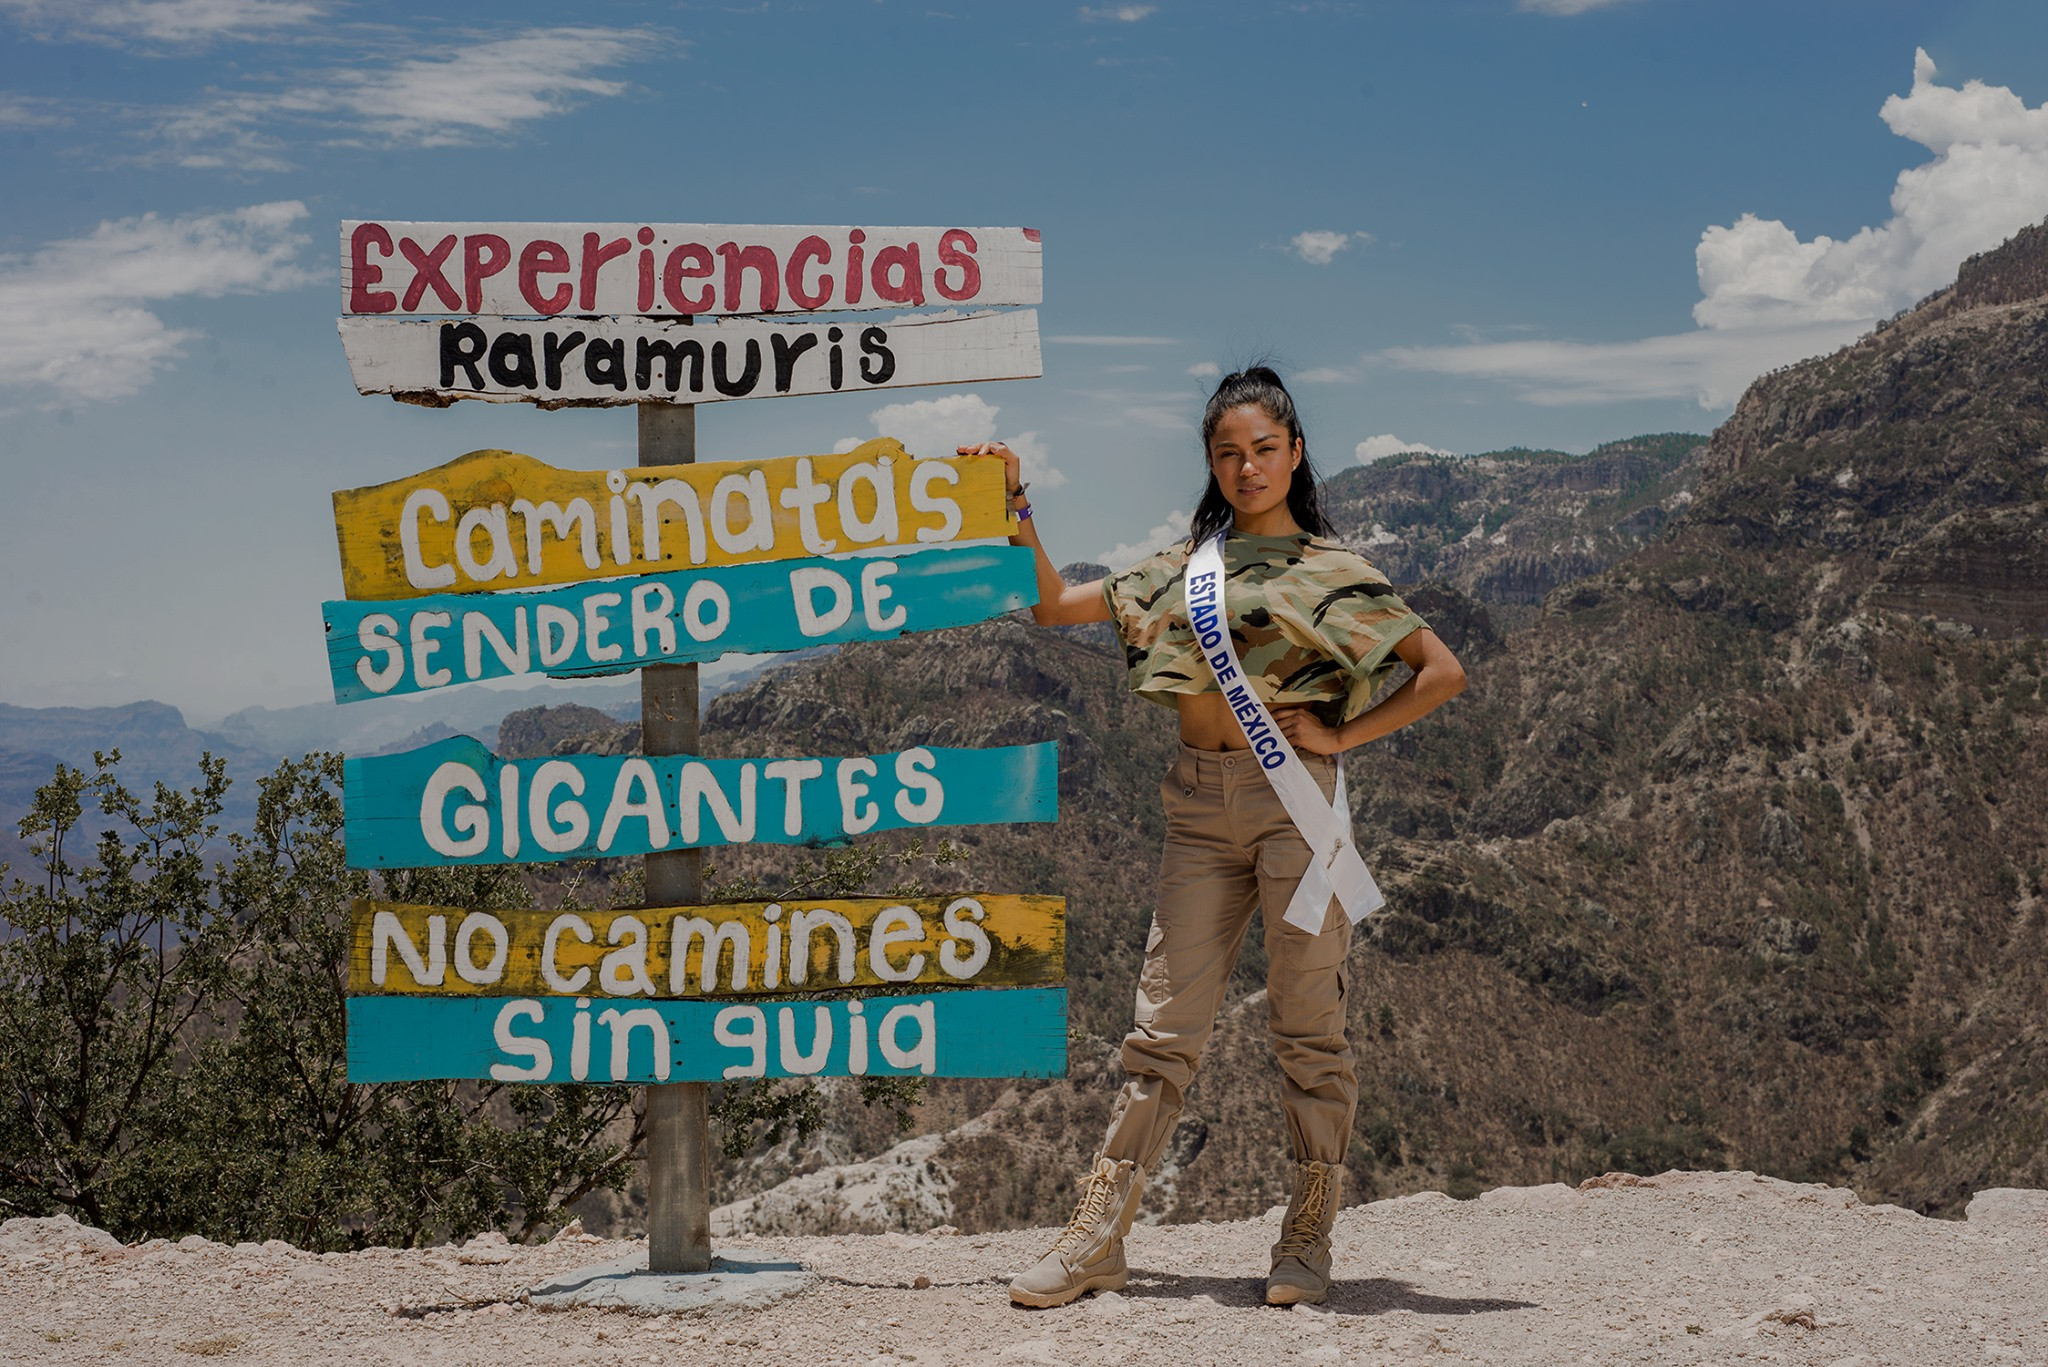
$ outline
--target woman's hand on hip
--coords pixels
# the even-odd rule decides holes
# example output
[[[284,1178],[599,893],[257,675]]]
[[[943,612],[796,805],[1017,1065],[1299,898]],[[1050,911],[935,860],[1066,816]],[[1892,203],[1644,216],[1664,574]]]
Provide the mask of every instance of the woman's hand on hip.
[[[1340,753],[1346,748],[1338,731],[1324,723],[1307,707],[1289,707],[1277,710],[1272,714],[1281,731],[1296,750],[1326,756]]]
[[[1002,441],[989,441],[971,445],[963,445],[956,448],[956,454],[962,456],[998,456],[1003,459],[1005,467],[1005,490],[1014,491],[1021,487],[1021,464],[1019,456]]]

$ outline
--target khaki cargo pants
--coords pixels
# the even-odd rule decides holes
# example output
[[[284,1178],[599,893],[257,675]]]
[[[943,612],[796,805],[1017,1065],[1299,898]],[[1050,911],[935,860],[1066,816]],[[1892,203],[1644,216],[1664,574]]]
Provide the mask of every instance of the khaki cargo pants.
[[[1208,752],[1182,746],[1162,785],[1167,827],[1156,907],[1137,990],[1135,1022],[1120,1051],[1129,1079],[1113,1110],[1104,1153],[1155,1170],[1176,1124],[1253,911],[1264,907],[1268,1025],[1282,1074],[1282,1098],[1295,1161],[1344,1162],[1358,1093],[1353,1058],[1344,1029],[1351,924],[1333,898],[1322,934],[1311,935],[1281,920],[1311,855],[1250,751]],[[1301,757],[1328,800],[1335,784],[1337,760],[1304,752]]]

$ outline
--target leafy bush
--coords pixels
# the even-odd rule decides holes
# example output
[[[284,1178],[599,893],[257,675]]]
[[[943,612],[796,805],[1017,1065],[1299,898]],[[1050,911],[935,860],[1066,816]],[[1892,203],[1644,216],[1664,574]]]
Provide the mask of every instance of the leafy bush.
[[[362,895],[470,908],[530,905],[529,886],[515,869],[479,866],[369,874],[345,866],[338,756],[311,755],[262,778],[253,833],[223,836],[217,822],[229,784],[222,762],[207,756],[190,791],[158,784],[147,802],[119,783],[116,752],[96,756],[92,774],[61,765],[20,824],[39,876],[9,879],[0,893],[0,1215],[70,1214],[128,1240],[195,1233],[225,1241],[280,1238],[312,1250],[415,1244],[497,1228],[530,1239],[584,1194],[625,1185],[645,1133],[640,1089],[624,1086],[531,1086],[468,1081],[365,1085],[347,1081],[345,1045],[351,902]],[[713,1113],[732,1153],[816,1126],[820,1108],[806,1084],[764,1083],[715,1087]],[[835,850],[808,881],[827,894],[875,875],[879,856]],[[922,1080],[874,1079],[860,1094],[907,1120]],[[88,802],[113,821],[85,858],[76,850]]]

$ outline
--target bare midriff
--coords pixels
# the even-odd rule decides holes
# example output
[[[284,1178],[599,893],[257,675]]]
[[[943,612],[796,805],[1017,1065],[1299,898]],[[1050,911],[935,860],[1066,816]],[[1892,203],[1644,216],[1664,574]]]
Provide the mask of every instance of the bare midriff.
[[[1213,751],[1248,749],[1249,744],[1240,725],[1221,692],[1174,694],[1174,700],[1178,711],[1180,738],[1183,744],[1195,749]]]

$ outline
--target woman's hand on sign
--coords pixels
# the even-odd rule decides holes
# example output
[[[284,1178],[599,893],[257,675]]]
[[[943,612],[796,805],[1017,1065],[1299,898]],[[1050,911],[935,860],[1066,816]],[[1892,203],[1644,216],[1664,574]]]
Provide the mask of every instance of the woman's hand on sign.
[[[962,456],[998,456],[1003,459],[1005,468],[1005,488],[1009,491],[1017,491],[1021,486],[1021,464],[1019,456],[1002,441],[990,441],[971,445],[963,445],[956,448],[956,454]]]
[[[1303,707],[1277,709],[1273,714],[1277,724],[1295,750],[1321,755],[1332,755],[1342,752],[1346,747],[1337,730],[1325,724],[1310,709]]]

